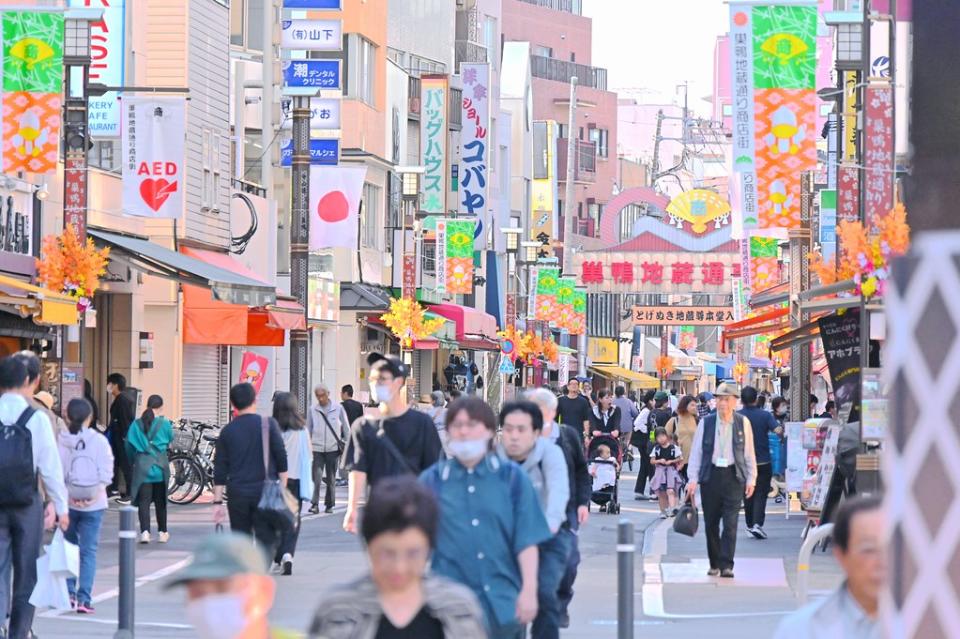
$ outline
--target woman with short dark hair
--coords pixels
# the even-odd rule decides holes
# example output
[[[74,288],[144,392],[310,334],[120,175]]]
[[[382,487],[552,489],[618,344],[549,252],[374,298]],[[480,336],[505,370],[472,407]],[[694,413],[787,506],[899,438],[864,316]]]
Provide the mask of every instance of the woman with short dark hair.
[[[409,475],[383,479],[372,489],[361,520],[360,530],[370,562],[371,574],[345,587],[340,587],[319,604],[308,636],[326,639],[378,639],[382,637],[420,639],[470,639],[486,637],[480,606],[471,592],[463,586],[441,577],[427,574],[427,566],[436,540],[438,525],[438,507],[433,494]]]

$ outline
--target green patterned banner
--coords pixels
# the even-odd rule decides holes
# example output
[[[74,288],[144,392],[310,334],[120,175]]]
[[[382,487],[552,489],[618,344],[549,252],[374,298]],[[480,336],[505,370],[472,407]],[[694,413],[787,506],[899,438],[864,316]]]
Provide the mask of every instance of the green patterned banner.
[[[3,61],[3,92],[62,93],[64,66],[63,62],[64,22],[63,14],[52,12],[6,12],[2,13]]]
[[[560,268],[550,268],[542,267],[538,270],[536,287],[535,320],[551,321],[554,317],[558,285],[560,272]]]
[[[475,220],[457,219],[447,219],[446,224],[446,240],[445,244],[446,266],[446,292],[450,294],[471,294],[473,290],[474,264],[474,248]]]
[[[755,258],[777,258],[779,241],[775,238],[770,238],[755,236],[750,237],[750,257]]]
[[[753,56],[755,87],[759,89],[815,89],[816,61],[817,8],[802,6],[759,6],[752,9],[753,27]]]

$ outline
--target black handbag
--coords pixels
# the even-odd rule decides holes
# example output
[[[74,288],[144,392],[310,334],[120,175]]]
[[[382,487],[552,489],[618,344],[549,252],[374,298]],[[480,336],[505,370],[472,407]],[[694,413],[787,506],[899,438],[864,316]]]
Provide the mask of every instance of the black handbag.
[[[261,417],[262,443],[265,478],[260,498],[257,507],[257,516],[263,520],[280,533],[290,530],[294,527],[297,504],[292,494],[283,487],[278,479],[269,479],[269,421],[267,417]]]
[[[678,533],[690,537],[694,537],[698,530],[699,522],[699,518],[697,509],[693,503],[693,496],[691,495],[689,500],[680,507],[675,517],[673,525],[673,530]]]

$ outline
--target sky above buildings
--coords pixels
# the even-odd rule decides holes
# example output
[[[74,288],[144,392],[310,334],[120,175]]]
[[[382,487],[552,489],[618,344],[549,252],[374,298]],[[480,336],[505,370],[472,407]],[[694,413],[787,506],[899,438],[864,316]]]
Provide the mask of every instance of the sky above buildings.
[[[727,32],[728,6],[721,0],[584,0],[584,14],[593,19],[593,65],[609,69],[609,85],[611,89],[649,89],[663,101],[683,103],[683,90],[675,87],[685,81],[690,82],[690,106],[703,114],[709,114],[709,108],[701,99],[712,93],[713,55],[716,37]]]

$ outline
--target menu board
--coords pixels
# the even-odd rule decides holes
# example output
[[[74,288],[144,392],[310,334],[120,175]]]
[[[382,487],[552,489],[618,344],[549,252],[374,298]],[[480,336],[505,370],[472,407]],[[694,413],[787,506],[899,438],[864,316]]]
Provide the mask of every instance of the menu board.
[[[822,510],[828,493],[836,467],[836,462],[841,426],[835,423],[829,427],[827,436],[821,453],[817,471],[816,481],[813,486],[809,507],[813,510]]]

